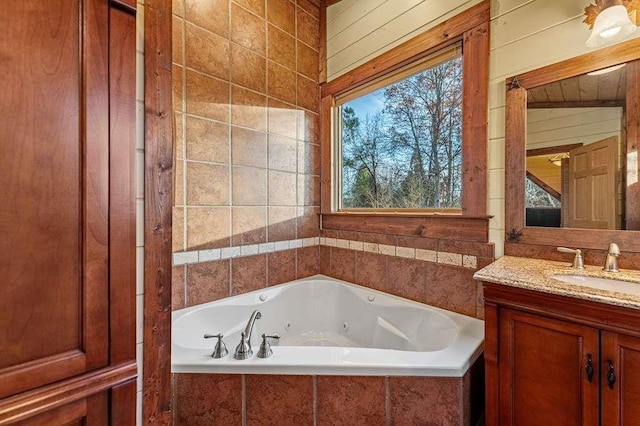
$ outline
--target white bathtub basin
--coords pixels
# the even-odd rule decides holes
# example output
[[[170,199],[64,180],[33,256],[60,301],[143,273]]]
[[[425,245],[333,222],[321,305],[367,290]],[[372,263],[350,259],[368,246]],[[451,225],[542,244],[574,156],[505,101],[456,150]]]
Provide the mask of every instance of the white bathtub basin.
[[[484,323],[480,320],[418,303],[380,292],[323,276],[316,276],[225,299],[180,310],[173,313],[172,341],[172,371],[180,373],[193,372],[284,374],[461,376],[483,350]],[[258,309],[263,317],[256,321],[252,337],[253,355],[249,360],[236,361],[232,355],[252,311]],[[256,357],[262,333],[280,334],[281,339],[273,344],[273,356],[264,360]],[[205,333],[216,334],[222,332],[230,355],[221,359],[210,358],[215,341],[202,339]]]

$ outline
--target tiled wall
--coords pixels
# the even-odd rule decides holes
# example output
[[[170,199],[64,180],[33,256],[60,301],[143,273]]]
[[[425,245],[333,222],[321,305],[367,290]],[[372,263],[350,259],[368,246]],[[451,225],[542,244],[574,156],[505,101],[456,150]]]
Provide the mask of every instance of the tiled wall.
[[[181,402],[176,409],[176,425],[242,424],[253,425],[310,425],[319,424],[348,425],[427,425],[475,425],[482,414],[484,401],[477,389],[483,387],[481,359],[462,378],[448,377],[396,377],[245,375],[195,374],[176,374],[176,392]]]
[[[173,252],[187,252],[244,247],[319,236],[319,230],[319,86],[319,9],[307,0],[173,0],[173,39],[176,179],[173,221]],[[290,272],[279,274],[291,279],[317,273],[318,250],[300,247],[273,254],[258,254],[250,260],[221,259],[192,266],[177,266],[174,271],[173,293],[174,309],[257,288],[284,278],[276,276],[275,267],[280,262],[291,263]],[[225,276],[224,280],[208,278],[206,271]],[[244,263],[250,268],[238,276],[239,266]]]

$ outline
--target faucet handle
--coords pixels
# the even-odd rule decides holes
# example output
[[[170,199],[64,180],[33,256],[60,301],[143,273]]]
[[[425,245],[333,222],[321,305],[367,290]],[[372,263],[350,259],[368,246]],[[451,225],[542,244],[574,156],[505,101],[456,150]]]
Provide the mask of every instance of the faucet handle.
[[[258,359],[259,358],[266,358],[270,357],[273,353],[271,346],[267,339],[271,338],[272,339],[279,339],[281,335],[277,334],[271,335],[262,334],[262,339],[263,339],[259,350],[257,354]]]
[[[618,256],[620,255],[620,251],[619,246],[615,243],[610,243],[608,250],[608,254],[611,255]]]
[[[213,338],[217,338],[218,340],[216,344],[213,352],[211,355],[212,358],[221,358],[225,357],[228,353],[226,346],[222,340],[223,335],[224,334],[220,333],[216,335],[205,334],[204,337],[206,339]]]
[[[575,255],[572,267],[576,269],[584,269],[584,264],[582,255],[582,251],[579,249],[574,249],[563,247],[556,247],[559,252],[575,254]]]

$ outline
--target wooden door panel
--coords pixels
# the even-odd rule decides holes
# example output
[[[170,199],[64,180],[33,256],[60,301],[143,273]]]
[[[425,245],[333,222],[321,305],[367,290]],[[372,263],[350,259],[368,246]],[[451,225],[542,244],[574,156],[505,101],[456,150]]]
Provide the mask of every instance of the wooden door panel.
[[[602,425],[640,425],[640,339],[616,333],[602,332],[601,381],[602,407]],[[616,379],[611,387],[607,377],[609,370],[609,360],[611,360],[612,370]]]
[[[108,34],[108,4],[106,0],[27,0],[4,3],[0,21],[4,36],[0,38],[0,66],[4,70],[0,82],[0,112],[4,118],[0,130],[0,184],[4,202],[0,204],[0,277],[2,288],[0,303],[0,398],[39,386],[107,364],[108,292],[108,52],[105,47]]]
[[[598,425],[598,387],[597,383],[598,355],[598,331],[592,328],[509,310],[502,310],[500,314],[500,424],[524,426],[531,425]],[[588,381],[585,372],[585,366],[590,355],[594,371],[592,382]]]

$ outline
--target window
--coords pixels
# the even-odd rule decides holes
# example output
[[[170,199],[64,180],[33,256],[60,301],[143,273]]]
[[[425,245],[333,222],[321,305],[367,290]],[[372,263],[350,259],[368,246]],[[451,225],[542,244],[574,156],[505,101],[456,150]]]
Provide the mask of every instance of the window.
[[[394,227],[394,232],[429,235],[436,233],[428,224],[434,223],[442,229],[459,219],[475,224],[487,219],[487,140],[489,61],[489,3],[484,1],[413,37],[321,85],[321,210],[323,225],[368,231]],[[344,58],[336,56],[336,64],[341,65]]]
[[[462,114],[463,94],[461,45],[458,43],[419,61],[336,98],[337,107],[334,113],[335,131],[334,135],[336,158],[339,165],[336,169],[336,200],[339,210],[371,209],[375,210],[428,209],[460,211],[462,196]]]

